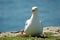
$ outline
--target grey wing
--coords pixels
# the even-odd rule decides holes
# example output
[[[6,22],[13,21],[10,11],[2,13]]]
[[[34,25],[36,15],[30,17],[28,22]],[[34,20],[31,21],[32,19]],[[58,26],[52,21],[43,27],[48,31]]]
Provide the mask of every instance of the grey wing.
[[[26,31],[28,26],[28,19],[25,24],[25,28],[24,31]]]
[[[25,24],[26,27],[28,24],[28,19]]]

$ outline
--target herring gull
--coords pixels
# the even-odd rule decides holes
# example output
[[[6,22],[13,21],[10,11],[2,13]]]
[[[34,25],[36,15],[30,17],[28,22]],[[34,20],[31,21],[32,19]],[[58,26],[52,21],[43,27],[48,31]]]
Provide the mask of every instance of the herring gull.
[[[39,19],[38,13],[38,9],[35,5],[33,8],[32,6],[32,15],[30,19],[26,21],[24,31],[27,35],[32,35],[32,36],[36,35],[40,35],[42,33],[43,29],[43,26],[42,28],[41,23]]]

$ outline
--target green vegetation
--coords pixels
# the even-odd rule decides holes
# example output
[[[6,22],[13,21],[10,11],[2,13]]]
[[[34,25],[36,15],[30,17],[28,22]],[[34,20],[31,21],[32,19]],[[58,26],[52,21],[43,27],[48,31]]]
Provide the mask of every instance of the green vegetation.
[[[45,33],[44,36],[49,36],[46,38],[39,38],[41,37],[37,38],[39,37],[34,37],[28,36],[30,37],[19,37],[21,36],[13,37],[4,37],[0,38],[0,40],[60,40],[60,36],[51,36],[52,33]]]

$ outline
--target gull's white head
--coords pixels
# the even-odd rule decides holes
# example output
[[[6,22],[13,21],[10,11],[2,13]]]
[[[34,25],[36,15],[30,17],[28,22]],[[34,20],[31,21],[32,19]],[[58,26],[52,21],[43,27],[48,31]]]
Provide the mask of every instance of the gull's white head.
[[[35,6],[33,7],[32,8],[32,13],[36,13],[38,8]]]

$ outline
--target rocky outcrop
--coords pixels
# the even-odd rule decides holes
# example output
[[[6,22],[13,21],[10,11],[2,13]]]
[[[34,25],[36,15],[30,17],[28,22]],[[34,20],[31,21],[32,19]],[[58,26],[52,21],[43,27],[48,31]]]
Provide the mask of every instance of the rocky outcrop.
[[[43,29],[43,33],[45,33],[46,31],[46,33],[50,32],[54,34],[51,36],[60,36],[60,27],[56,26],[52,27],[54,26],[50,26],[48,27],[44,27]],[[0,32],[0,37],[11,37],[22,36],[20,35],[25,36],[26,36],[24,32],[24,35],[22,35],[23,30],[19,31],[11,32]]]

